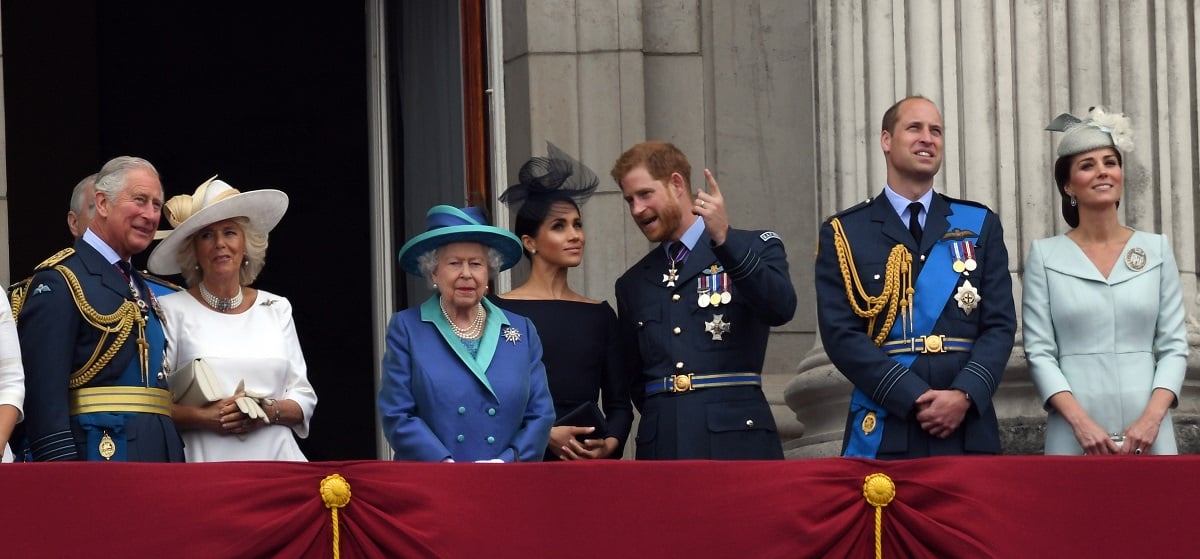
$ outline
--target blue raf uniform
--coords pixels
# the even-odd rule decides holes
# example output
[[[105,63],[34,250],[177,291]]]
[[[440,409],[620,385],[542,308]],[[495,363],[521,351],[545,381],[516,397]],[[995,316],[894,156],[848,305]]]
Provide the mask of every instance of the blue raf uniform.
[[[657,246],[616,281],[616,294],[621,334],[635,379],[632,388],[634,400],[642,414],[637,433],[637,459],[780,459],[783,455],[776,425],[761,388],[761,374],[770,328],[790,321],[797,305],[782,241],[774,232],[730,229],[723,245],[714,248],[701,220],[697,219],[683,239],[696,238],[685,258],[671,271],[669,251]]]
[[[156,305],[143,278],[135,271],[131,282],[90,242],[103,243],[89,232],[73,246],[43,263],[22,290],[13,294],[26,374],[26,418],[23,424],[30,457],[36,461],[87,460],[183,462],[182,443],[170,416],[170,397],[161,371],[164,337]],[[133,282],[137,288],[137,297],[131,288]]]
[[[815,268],[819,328],[824,348],[833,363],[856,387],[845,430],[843,454],[888,459],[976,453],[1000,453],[998,424],[992,400],[1013,346],[1016,320],[1004,236],[998,217],[983,205],[932,194],[919,247],[885,194],[844,211],[822,224]],[[856,297],[862,309],[868,306],[860,294],[877,298],[888,285],[888,258],[899,244],[911,259],[911,276],[899,285],[901,293],[912,284],[916,329],[907,335],[903,303],[898,305],[893,324],[886,324],[886,309],[872,324],[853,310],[849,297]],[[928,389],[958,389],[966,394],[971,404],[961,425],[944,440],[930,435],[916,422],[915,400]],[[835,220],[844,234],[841,254],[849,261],[844,269],[839,262],[839,248],[835,244]],[[890,326],[885,340],[877,340],[880,330]],[[967,258],[974,260],[967,271]]]
[[[488,313],[477,354],[472,357],[452,331],[441,310],[436,294],[419,307],[395,313],[388,327],[381,388],[378,403],[383,430],[395,453],[395,460],[441,461],[449,457],[458,462],[500,459],[505,462],[541,461],[556,416],[543,365],[541,343],[531,322],[520,316],[503,311],[486,299],[481,302]]]

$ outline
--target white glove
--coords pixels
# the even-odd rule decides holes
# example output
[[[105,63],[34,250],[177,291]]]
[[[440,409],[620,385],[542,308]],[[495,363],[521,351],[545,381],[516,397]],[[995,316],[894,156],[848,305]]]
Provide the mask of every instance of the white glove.
[[[256,400],[248,396],[240,396],[235,401],[240,411],[246,415],[251,420],[261,419],[265,423],[269,424],[270,420],[264,410]]]
[[[503,459],[495,458],[497,459],[477,460],[476,459],[475,463],[504,463]]]
[[[245,382],[243,378],[239,383],[234,393],[244,393],[245,395],[237,398],[235,401],[240,411],[246,415],[251,420],[258,419],[262,419],[265,424],[270,424],[270,420],[262,406],[263,400],[268,396],[267,394],[251,391],[245,389]]]

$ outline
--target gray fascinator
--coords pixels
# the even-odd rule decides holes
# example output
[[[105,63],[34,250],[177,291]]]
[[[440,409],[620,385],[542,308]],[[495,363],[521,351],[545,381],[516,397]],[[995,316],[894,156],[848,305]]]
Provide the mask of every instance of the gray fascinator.
[[[1097,106],[1089,110],[1086,120],[1067,113],[1061,114],[1046,126],[1046,130],[1064,133],[1058,144],[1057,157],[1062,158],[1104,147],[1115,147],[1122,155],[1133,150],[1132,127],[1130,119],[1121,113],[1110,113]]]

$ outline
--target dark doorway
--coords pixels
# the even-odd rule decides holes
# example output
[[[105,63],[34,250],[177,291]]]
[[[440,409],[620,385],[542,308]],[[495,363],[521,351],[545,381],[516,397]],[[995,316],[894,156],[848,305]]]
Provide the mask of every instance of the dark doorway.
[[[290,298],[311,381],[320,400],[312,421],[310,438],[300,443],[310,460],[375,458],[375,427],[369,245],[366,25],[364,3],[225,2],[183,3],[150,1],[82,2],[69,9],[53,2],[2,1],[3,50],[12,267],[14,279],[71,241],[64,219],[72,186],[111,157],[124,154],[143,156],[159,169],[167,196],[190,193],[214,173],[239,189],[280,188],[292,197],[287,216],[272,233],[266,268],[255,285]]]

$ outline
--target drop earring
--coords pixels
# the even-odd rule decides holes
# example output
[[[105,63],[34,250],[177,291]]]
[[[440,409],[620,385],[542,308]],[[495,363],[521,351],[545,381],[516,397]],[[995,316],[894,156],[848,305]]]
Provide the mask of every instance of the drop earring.
[[[1070,204],[1073,208],[1077,206],[1077,201],[1076,197],[1072,194],[1071,196],[1070,194]]]

